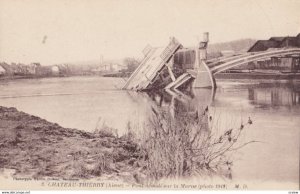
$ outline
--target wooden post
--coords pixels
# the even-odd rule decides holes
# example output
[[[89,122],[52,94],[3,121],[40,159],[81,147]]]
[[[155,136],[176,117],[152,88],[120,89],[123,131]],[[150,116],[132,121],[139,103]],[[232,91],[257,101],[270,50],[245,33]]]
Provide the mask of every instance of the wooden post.
[[[173,55],[170,60],[167,64],[164,64],[167,66],[168,72],[173,82],[176,80],[175,76],[174,75],[170,66],[172,66],[170,65],[174,63],[174,55]]]

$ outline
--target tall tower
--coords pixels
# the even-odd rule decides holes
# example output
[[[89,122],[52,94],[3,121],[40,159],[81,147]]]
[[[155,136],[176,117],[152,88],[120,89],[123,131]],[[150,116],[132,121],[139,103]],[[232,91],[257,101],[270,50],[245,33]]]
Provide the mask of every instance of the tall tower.
[[[216,87],[215,80],[209,68],[206,63],[207,57],[207,47],[209,40],[209,33],[207,32],[206,31],[203,35],[203,42],[202,40],[199,44],[199,47],[195,49],[196,51],[196,65],[195,69],[197,73],[196,77],[193,83],[193,88],[214,88]]]

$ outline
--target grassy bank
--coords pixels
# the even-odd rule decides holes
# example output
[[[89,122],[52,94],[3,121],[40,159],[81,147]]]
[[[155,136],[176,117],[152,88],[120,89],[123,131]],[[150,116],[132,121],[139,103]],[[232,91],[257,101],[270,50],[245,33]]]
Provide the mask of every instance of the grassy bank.
[[[132,180],[139,169],[135,167],[135,162],[139,157],[138,145],[129,140],[124,137],[118,138],[108,132],[90,133],[74,129],[63,128],[57,124],[49,122],[41,118],[17,111],[15,108],[0,107],[0,168],[11,169],[15,169],[14,177],[31,177],[35,178],[46,177],[54,177],[67,179],[82,178],[89,179],[95,177],[111,178],[117,180]]]
[[[167,112],[152,108],[153,113],[143,130],[143,134],[137,137],[129,122],[127,133],[121,137],[117,136],[113,129],[105,126],[90,133],[75,129],[64,128],[55,123],[51,123],[38,117],[21,112],[14,108],[0,107],[0,169],[14,169],[14,177],[74,179],[88,179],[113,180],[141,184],[156,182],[165,179],[172,179],[194,177],[202,178],[216,176],[231,179],[232,153],[252,142],[238,142],[247,124],[251,126],[252,122],[243,123],[237,128],[231,128],[226,131],[216,133],[213,123],[214,116],[209,115],[208,106],[201,112],[197,111],[193,113],[178,112],[173,116]]]

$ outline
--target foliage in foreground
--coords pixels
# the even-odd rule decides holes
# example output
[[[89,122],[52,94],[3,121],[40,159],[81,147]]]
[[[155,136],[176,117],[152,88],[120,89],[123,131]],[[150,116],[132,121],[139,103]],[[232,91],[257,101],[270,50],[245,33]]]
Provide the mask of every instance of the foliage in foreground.
[[[176,112],[173,116],[167,112],[157,110],[152,108],[153,115],[149,121],[149,123],[144,131],[140,144],[144,154],[143,159],[145,172],[148,181],[157,181],[162,179],[175,178],[180,178],[196,176],[205,177],[219,176],[231,179],[232,177],[231,172],[232,160],[229,158],[232,153],[246,145],[255,141],[241,143],[239,140],[246,126],[253,124],[250,119],[246,124],[241,123],[240,127],[230,129],[218,134],[212,128],[213,118],[209,114],[208,108],[202,110],[204,112],[188,113],[183,117],[176,118]]]

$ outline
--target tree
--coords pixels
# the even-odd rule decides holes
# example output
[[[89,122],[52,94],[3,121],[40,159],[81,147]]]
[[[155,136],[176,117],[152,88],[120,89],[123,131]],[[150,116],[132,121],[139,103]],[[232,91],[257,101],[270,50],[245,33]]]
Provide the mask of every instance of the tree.
[[[139,61],[132,57],[128,57],[123,60],[123,64],[127,67],[127,72],[133,72],[139,65]]]

